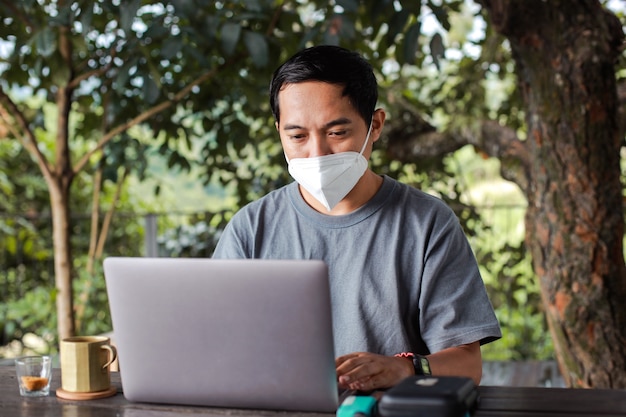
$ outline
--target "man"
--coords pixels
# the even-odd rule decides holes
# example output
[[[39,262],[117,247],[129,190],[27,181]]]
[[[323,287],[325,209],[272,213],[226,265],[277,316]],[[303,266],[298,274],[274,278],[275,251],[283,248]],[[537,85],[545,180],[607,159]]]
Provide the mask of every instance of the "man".
[[[377,83],[370,64],[356,53],[335,46],[317,46],[297,53],[275,71],[270,88],[270,103],[290,173],[296,181],[246,206],[234,216],[218,243],[214,258],[323,259],[329,267],[338,382],[341,388],[364,390],[389,387],[416,373],[468,376],[479,384],[482,371],[480,345],[501,337],[499,326],[488,298],[471,249],[454,213],[440,200],[385,176],[379,176],[367,167],[373,144],[381,135],[386,115],[382,109],[376,109]]]

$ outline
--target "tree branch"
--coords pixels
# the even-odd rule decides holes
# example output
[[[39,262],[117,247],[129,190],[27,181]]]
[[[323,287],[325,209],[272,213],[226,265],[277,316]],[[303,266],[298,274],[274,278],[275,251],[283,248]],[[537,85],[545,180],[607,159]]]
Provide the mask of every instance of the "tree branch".
[[[57,108],[57,125],[55,155],[55,159],[56,171],[59,177],[71,182],[74,173],[68,172],[71,168],[71,155],[69,143],[70,132],[69,128],[69,124],[72,102],[72,97],[74,89],[70,86],[74,73],[72,58],[72,51],[73,47],[70,37],[70,29],[66,26],[60,26],[58,30],[58,49],[63,63],[69,71],[65,86],[59,82],[55,96],[55,100]]]
[[[78,87],[81,82],[95,76],[99,76],[104,74],[111,69],[114,57],[115,57],[114,51],[111,56],[111,61],[106,65],[100,68],[92,70],[84,73],[72,79],[68,84],[68,88],[74,89]]]
[[[5,105],[0,107],[1,111],[1,115],[7,126],[28,152],[34,157],[44,176],[48,177],[52,177],[52,171],[46,158],[40,150],[36,138],[30,128],[24,115],[16,105],[0,86],[0,102]],[[13,125],[10,119],[12,115],[13,122],[17,122],[23,133],[22,135]]]
[[[269,37],[273,32],[278,22],[280,16],[283,10],[284,4],[284,2],[281,2],[276,9],[269,24],[265,34]]]
[[[20,132],[17,130],[12,122],[11,117],[9,113],[4,106],[0,105],[0,119],[3,123],[0,123],[0,139],[8,139],[9,132],[17,139],[15,140],[20,140]]]
[[[94,148],[84,154],[83,156],[73,168],[74,173],[80,172],[88,162],[92,155],[100,150],[117,135],[161,112],[177,103],[187,96],[195,86],[199,85],[216,76],[222,70],[238,61],[241,57],[241,54],[233,57],[221,65],[201,75],[176,94],[169,100],[160,103],[140,114],[127,122],[117,126],[109,131],[102,137]]]
[[[110,130],[100,139],[95,148],[84,154],[83,156],[73,168],[74,173],[80,172],[88,162],[92,155],[100,150],[117,135],[161,112],[177,103],[187,96],[195,86],[199,85],[216,76],[222,70],[234,64],[244,57],[240,54],[232,57],[223,64],[203,74],[197,78],[175,95],[171,99],[154,106],[131,120]],[[267,36],[271,36],[285,4],[281,2],[278,6],[270,22],[266,31]]]
[[[519,140],[515,131],[492,120],[487,121],[483,121],[480,127],[480,135],[468,137],[468,140],[474,140],[473,145],[480,150],[488,155],[499,159],[501,163],[500,171],[503,178],[516,183],[526,195],[529,186],[530,154],[524,141]]]
[[[413,162],[442,157],[457,150],[466,145],[472,144],[478,151],[501,160],[501,173],[502,177],[519,185],[522,190],[526,191],[528,187],[529,154],[523,141],[519,139],[514,131],[493,121],[483,121],[477,130],[465,129],[439,132],[414,111],[403,109],[399,116],[387,130],[388,142],[388,154],[394,159],[405,162]]]
[[[94,176],[93,185],[94,188],[92,198],[91,219],[90,236],[88,254],[86,266],[87,273],[90,275],[94,275],[94,264],[96,260],[96,252],[99,230],[99,219],[100,195],[102,184],[103,169],[101,166],[96,169]]]
[[[94,255],[95,259],[100,259],[102,256],[105,244],[116,207],[121,195],[124,184],[129,174],[129,169],[125,166],[122,170],[122,175],[119,175],[114,196],[109,209],[105,215],[99,235],[96,250]]]

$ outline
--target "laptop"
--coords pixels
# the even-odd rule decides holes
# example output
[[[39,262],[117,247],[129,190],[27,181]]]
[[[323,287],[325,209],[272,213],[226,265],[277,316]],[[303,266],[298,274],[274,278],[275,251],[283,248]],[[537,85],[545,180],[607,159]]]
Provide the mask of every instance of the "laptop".
[[[104,260],[104,271],[124,396],[130,401],[222,407],[325,412],[335,412],[339,402],[335,368],[328,272],[325,262],[313,260],[229,260],[178,258],[135,258],[111,257]]]

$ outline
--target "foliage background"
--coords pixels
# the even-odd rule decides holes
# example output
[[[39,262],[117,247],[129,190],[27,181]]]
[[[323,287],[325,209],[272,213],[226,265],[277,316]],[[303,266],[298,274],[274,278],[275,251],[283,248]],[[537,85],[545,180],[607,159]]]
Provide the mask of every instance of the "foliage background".
[[[440,196],[448,196],[452,187],[462,200],[469,199],[473,192],[482,203],[478,206],[464,203],[445,197],[464,219],[486,283],[504,332],[502,341],[482,347],[485,358],[493,360],[524,359],[551,359],[551,338],[547,337],[539,300],[539,294],[528,259],[522,246],[524,205],[517,192],[498,177],[498,161],[485,159],[470,148],[464,148],[447,161],[448,176],[458,178],[435,181],[430,185],[430,192]],[[5,194],[13,204],[30,204],[29,210],[15,211],[37,213],[39,217],[0,216],[0,225],[8,238],[0,240],[4,278],[2,283],[4,303],[0,309],[4,345],[12,341],[11,349],[5,348],[3,354],[8,357],[23,349],[55,352],[56,348],[55,332],[54,281],[51,276],[50,220],[47,214],[47,196],[44,185],[31,180],[37,176],[17,175],[25,166],[34,169],[26,154],[22,164],[16,164],[21,159],[4,148],[12,142],[0,141],[0,160],[4,174],[16,173],[15,178],[31,178],[30,184],[23,185],[18,181],[10,181],[13,193]],[[106,247],[106,255],[142,256],[145,252],[145,215],[152,214],[158,218],[158,256],[210,257],[222,227],[235,209],[222,211],[225,192],[214,187],[208,189],[219,191],[215,197],[204,190],[205,197],[198,196],[197,181],[192,177],[176,171],[168,176],[169,186],[161,182],[161,194],[143,198],[155,185],[131,178],[121,200]],[[76,293],[85,309],[79,328],[80,334],[95,334],[111,331],[103,274],[99,263],[94,276],[85,272],[86,256],[75,257],[74,266],[79,274],[75,284]],[[83,209],[89,204],[91,185],[87,182],[79,185],[85,194],[73,210],[77,253],[86,252],[90,214]],[[415,167],[403,166],[406,173],[399,179],[419,186],[425,184],[426,178],[414,173]],[[46,342],[29,345],[28,333],[39,335]],[[197,211],[198,206],[219,208],[216,213]],[[162,207],[171,205],[173,198],[178,201],[175,211],[167,212]],[[167,174],[155,168],[155,176],[161,178]],[[26,275],[24,270],[37,270],[35,274]],[[165,164],[155,162],[154,167]]]
[[[523,114],[514,87],[512,66],[506,42],[494,35],[474,4],[462,1],[395,2],[402,6],[396,11],[392,2],[323,1],[297,1],[282,17],[275,38],[260,36],[272,22],[275,1],[194,2],[170,1],[167,14],[145,6],[154,2],[95,2],[105,11],[99,15],[81,14],[81,22],[111,31],[126,42],[115,77],[85,85],[84,96],[73,109],[73,128],[77,133],[71,150],[76,157],[94,146],[100,135],[99,124],[123,121],[130,109],[148,107],[168,97],[205,68],[241,58],[240,65],[192,91],[192,100],[115,137],[109,149],[78,176],[72,186],[72,199],[75,287],[81,335],[111,330],[100,264],[93,273],[86,273],[89,217],[96,165],[105,165],[103,212],[110,203],[121,165],[129,168],[131,173],[116,208],[115,220],[106,242],[105,255],[142,255],[145,230],[143,219],[128,213],[175,212],[159,222],[159,254],[163,256],[207,256],[228,216],[242,205],[289,181],[271,120],[265,90],[273,66],[309,42],[338,43],[364,52],[377,68],[382,92],[381,103],[390,113],[389,130],[371,159],[376,170],[437,195],[455,208],[476,251],[483,275],[504,331],[504,339],[483,349],[487,359],[547,359],[553,354],[542,311],[538,287],[522,243],[523,199],[518,191],[499,177],[499,161],[489,160],[469,146],[445,157],[430,156],[410,164],[400,164],[384,151],[397,122],[410,116],[406,109],[418,110],[426,119],[410,121],[416,129],[470,127],[474,120],[485,116],[522,129]],[[32,158],[13,140],[0,140],[0,252],[2,304],[0,318],[3,344],[22,340],[27,333],[36,333],[46,342],[42,349],[55,351],[55,293],[51,267],[51,229],[48,192]],[[58,14],[29,40],[18,39],[34,51],[22,57],[31,74],[11,72],[13,85],[29,85],[33,76],[45,87],[63,73],[42,70],[42,58],[54,57],[52,28],[68,16]],[[11,90],[15,100],[33,113],[41,149],[52,157],[54,148],[52,117],[46,110],[40,89]],[[181,193],[191,181],[194,206],[185,207]],[[484,206],[513,206],[492,216]],[[7,24],[0,32],[3,40],[11,40],[11,27]],[[107,27],[97,19],[119,22],[119,27]],[[114,100],[105,100],[104,91],[117,93]],[[34,10],[36,1],[22,2]],[[502,232],[511,224],[516,233]],[[376,10],[377,3],[392,6]],[[86,38],[83,49],[93,48]],[[366,5],[371,14],[360,13]],[[423,12],[424,22],[415,18]]]

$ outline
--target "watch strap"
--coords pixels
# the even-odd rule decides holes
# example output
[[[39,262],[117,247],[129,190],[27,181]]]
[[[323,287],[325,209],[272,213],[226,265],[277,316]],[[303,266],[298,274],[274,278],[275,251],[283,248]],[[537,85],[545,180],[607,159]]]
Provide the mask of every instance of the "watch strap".
[[[413,364],[415,375],[432,375],[428,358],[426,356],[412,353],[413,352],[404,352],[394,355],[397,357],[402,357],[411,360]]]
[[[415,354],[412,359],[412,360],[416,375],[431,375],[430,363],[427,357],[422,355]]]

